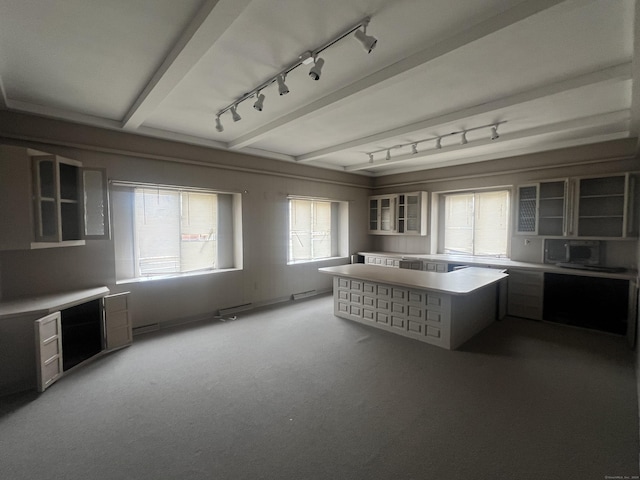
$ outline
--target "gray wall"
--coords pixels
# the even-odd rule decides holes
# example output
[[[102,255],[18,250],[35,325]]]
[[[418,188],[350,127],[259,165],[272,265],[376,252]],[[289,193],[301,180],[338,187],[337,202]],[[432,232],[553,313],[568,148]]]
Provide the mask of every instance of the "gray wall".
[[[89,241],[87,246],[0,252],[0,271],[2,299],[104,285],[115,291],[132,291],[133,327],[199,317],[221,309],[249,303],[258,304],[289,299],[293,293],[311,290],[331,290],[331,277],[317,273],[317,267],[345,263],[344,259],[287,266],[288,194],[320,196],[349,201],[349,248],[351,252],[368,249],[370,240],[366,232],[366,211],[371,182],[370,178],[199,147],[152,139],[21,115],[0,113],[0,127],[5,143],[20,144],[79,160],[86,166],[107,168],[109,179],[164,184],[188,185],[242,193],[244,270],[186,277],[115,285],[114,241]]]

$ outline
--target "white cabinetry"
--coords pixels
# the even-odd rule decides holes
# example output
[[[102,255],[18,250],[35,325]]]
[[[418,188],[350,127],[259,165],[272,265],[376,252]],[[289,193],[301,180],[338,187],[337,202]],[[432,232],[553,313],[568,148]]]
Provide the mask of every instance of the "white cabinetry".
[[[564,237],[621,238],[638,236],[638,229],[634,207],[637,201],[634,185],[636,180],[630,173],[603,177],[589,177],[546,181],[518,187],[516,219],[516,233],[521,234]]]
[[[444,273],[448,271],[448,266],[447,264],[442,262],[438,262],[426,261],[425,264],[425,268],[423,268],[427,271],[440,273]]]
[[[0,303],[0,349],[2,360],[0,364],[0,395],[33,388],[43,391],[66,373],[98,355],[127,346],[132,343],[132,326],[129,311],[129,292],[110,295],[106,286],[82,291],[31,298],[26,298]]]
[[[369,234],[375,234],[427,235],[427,192],[412,192],[408,193],[375,196],[369,197]]]
[[[2,229],[0,236],[0,249],[5,250],[39,248],[74,245],[82,245],[86,239],[104,239],[109,237],[107,182],[105,169],[82,168],[82,164],[76,161],[25,148],[2,145],[0,149],[0,222],[5,225],[12,225],[12,229]]]

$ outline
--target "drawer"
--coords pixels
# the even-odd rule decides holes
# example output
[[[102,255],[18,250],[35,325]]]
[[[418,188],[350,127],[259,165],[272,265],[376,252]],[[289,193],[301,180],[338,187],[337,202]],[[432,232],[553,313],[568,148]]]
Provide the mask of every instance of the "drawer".
[[[345,302],[339,301],[337,303],[338,311],[342,313],[349,313],[350,311],[349,304]]]
[[[426,263],[426,270],[429,271],[436,271],[436,264],[432,263]]]
[[[377,300],[376,298],[376,305],[377,309],[382,310],[390,311],[390,308],[391,304],[390,300],[378,298]]]
[[[391,298],[395,300],[402,300],[406,301],[408,297],[408,290],[399,288],[392,287],[391,292]]]
[[[426,301],[426,292],[420,291],[409,291],[408,296],[408,301],[413,304],[420,305],[425,305]]]
[[[427,337],[440,338],[441,336],[441,331],[439,328],[427,325],[426,328],[425,333]]]
[[[425,318],[425,308],[423,307],[412,305],[407,305],[407,318],[415,321],[419,321],[424,322]]]
[[[345,290],[338,290],[338,299],[341,300],[348,301],[349,299],[349,292]]]
[[[375,260],[375,264],[378,265],[382,265],[383,263],[383,259],[379,257],[376,257]]]
[[[338,287],[348,289],[350,285],[349,282],[349,280],[344,278],[338,278]]]
[[[363,287],[362,289],[363,293],[368,293],[375,294],[376,292],[376,286],[377,285],[365,282],[363,283]]]
[[[442,317],[442,313],[437,311],[429,310],[426,313],[426,321],[428,322],[441,323]]]
[[[407,331],[411,333],[423,335],[425,329],[425,325],[423,323],[412,321],[414,320],[408,319],[407,320]]]
[[[396,302],[392,302],[391,305],[391,311],[394,315],[395,314],[405,315],[406,313],[407,306],[403,303]]]
[[[443,305],[443,298],[440,296],[432,294],[427,294],[426,304],[429,309],[441,309]]]
[[[447,265],[445,264],[437,264],[436,267],[436,272],[441,273],[447,272]]]
[[[389,298],[391,294],[391,287],[384,285],[377,285],[376,292],[378,297],[384,297]]]
[[[353,303],[359,304],[362,303],[362,295],[357,293],[351,293],[350,296],[350,301]]]
[[[367,308],[363,308],[362,311],[362,317],[367,320],[374,321],[375,321],[375,311]]]
[[[362,297],[362,304],[366,306],[375,307],[375,299],[376,298],[364,295]]]
[[[362,314],[362,307],[358,305],[351,305],[350,308],[350,312],[349,312],[351,315],[360,317]]]
[[[391,317],[391,326],[398,329],[402,330],[406,330],[406,318],[393,315]]]
[[[385,325],[389,325],[390,319],[390,315],[386,313],[380,312],[376,312],[376,322]]]
[[[394,265],[394,259],[390,258],[386,258],[385,261],[385,265],[391,267],[395,266]]]
[[[361,281],[355,280],[351,280],[350,282],[350,286],[351,290],[356,291],[362,291],[363,286],[363,282]]]

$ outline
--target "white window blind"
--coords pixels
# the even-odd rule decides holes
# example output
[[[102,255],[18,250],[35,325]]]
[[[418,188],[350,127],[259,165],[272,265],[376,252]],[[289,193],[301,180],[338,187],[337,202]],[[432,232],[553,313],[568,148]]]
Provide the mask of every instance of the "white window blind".
[[[291,198],[289,202],[289,217],[290,221],[289,236],[289,261],[294,262],[332,257],[332,201],[299,199]]]
[[[505,190],[500,191],[470,192],[444,195],[444,219],[442,227],[444,231],[444,253],[486,256],[506,256],[508,245],[508,226],[509,192]]]

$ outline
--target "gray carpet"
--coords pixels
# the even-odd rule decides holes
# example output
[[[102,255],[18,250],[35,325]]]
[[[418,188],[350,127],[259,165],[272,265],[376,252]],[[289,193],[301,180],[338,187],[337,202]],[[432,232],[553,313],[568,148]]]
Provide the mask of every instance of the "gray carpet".
[[[497,322],[454,353],[334,317],[330,296],[239,315],[236,321],[199,323],[137,337],[132,347],[92,362],[60,380],[42,395],[29,393],[0,398],[0,478],[5,479],[431,479],[591,479],[638,474],[638,417],[633,356],[622,338],[518,319]]]

